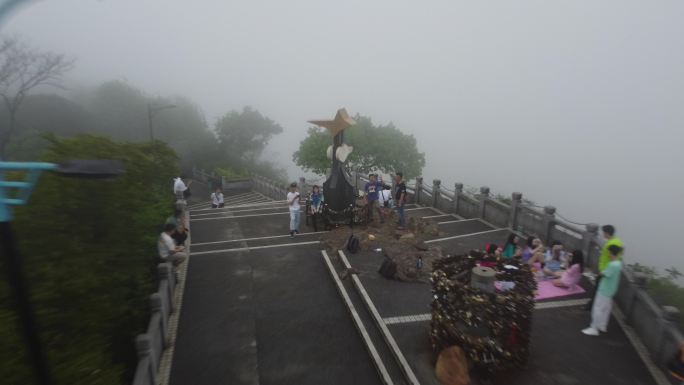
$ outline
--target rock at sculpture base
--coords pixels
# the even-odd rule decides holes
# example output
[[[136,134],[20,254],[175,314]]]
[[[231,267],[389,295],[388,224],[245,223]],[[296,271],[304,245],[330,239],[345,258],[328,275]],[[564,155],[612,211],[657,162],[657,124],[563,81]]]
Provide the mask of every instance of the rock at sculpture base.
[[[436,376],[441,385],[470,385],[470,379],[467,359],[461,348],[457,346],[452,346],[441,351],[438,357],[435,369]]]

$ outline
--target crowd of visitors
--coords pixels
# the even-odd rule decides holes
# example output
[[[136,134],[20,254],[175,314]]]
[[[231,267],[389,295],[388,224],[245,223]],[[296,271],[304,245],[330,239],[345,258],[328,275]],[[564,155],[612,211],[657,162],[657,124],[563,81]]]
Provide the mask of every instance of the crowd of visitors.
[[[520,245],[520,238],[515,234],[511,234],[502,248],[494,244],[486,244],[485,252],[478,256],[480,266],[495,267],[499,259],[519,258],[521,262],[529,264],[538,280],[550,280],[554,286],[574,290],[579,284],[584,273],[585,255],[581,250],[566,251],[563,244],[559,241],[552,241],[549,246],[545,247],[540,238],[533,236],[529,237],[523,246]],[[596,277],[596,284],[586,309],[591,311],[591,319],[590,326],[582,330],[585,335],[596,336],[606,332],[612,307],[613,298],[618,289],[622,266],[621,257],[623,252],[622,241],[615,236],[615,228],[611,225],[604,225],[602,231],[605,242],[602,247],[599,259],[599,273]]]

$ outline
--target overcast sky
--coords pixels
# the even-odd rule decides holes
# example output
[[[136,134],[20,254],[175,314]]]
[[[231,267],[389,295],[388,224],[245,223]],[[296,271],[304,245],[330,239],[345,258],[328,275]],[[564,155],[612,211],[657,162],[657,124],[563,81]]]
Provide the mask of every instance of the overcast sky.
[[[69,80],[88,87],[110,79],[124,79],[153,95],[186,95],[198,103],[211,123],[224,112],[250,104],[286,128],[272,150],[277,158],[291,164],[291,154],[305,135],[307,119],[332,117],[338,107],[373,117],[377,123],[394,122],[397,127],[416,136],[420,149],[427,153],[426,180],[439,177],[451,187],[456,180],[472,186],[488,185],[496,192],[520,191],[537,203],[556,205],[560,213],[580,222],[614,223],[628,248],[627,259],[664,266],[675,265],[684,271],[680,240],[684,210],[684,152],[684,1],[547,1],[402,1],[398,0],[308,1],[48,0],[21,9],[4,24],[4,32],[20,34],[36,46],[76,56],[78,63]],[[291,178],[299,173],[290,165]]]

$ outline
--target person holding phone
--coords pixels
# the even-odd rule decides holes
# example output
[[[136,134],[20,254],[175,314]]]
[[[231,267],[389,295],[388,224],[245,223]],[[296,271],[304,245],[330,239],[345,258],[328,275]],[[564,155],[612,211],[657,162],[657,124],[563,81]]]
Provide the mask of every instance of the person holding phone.
[[[297,183],[293,182],[290,186],[290,191],[287,195],[287,201],[289,206],[290,220],[290,237],[294,237],[295,234],[299,234],[298,230],[300,222],[300,194],[298,190]]]

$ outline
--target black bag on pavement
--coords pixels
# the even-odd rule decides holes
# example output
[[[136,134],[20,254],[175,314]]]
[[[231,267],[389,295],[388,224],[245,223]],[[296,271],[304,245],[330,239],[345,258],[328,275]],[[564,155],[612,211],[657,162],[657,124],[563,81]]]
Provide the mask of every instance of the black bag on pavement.
[[[396,263],[389,258],[385,258],[381,266],[378,271],[382,276],[388,279],[393,279],[395,275],[397,270],[397,266]]]
[[[357,253],[360,249],[360,242],[358,238],[352,234],[349,238],[347,242],[347,249],[349,252],[353,254]]]

